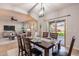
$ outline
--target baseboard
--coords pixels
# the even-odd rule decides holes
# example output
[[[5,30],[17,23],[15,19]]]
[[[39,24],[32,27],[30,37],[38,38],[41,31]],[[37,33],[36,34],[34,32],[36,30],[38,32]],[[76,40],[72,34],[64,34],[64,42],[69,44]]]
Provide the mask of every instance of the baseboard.
[[[75,50],[79,51],[79,48],[75,48],[74,46],[73,50]],[[68,48],[69,48],[69,46],[65,46]]]
[[[72,48],[75,50],[79,51],[79,48]]]

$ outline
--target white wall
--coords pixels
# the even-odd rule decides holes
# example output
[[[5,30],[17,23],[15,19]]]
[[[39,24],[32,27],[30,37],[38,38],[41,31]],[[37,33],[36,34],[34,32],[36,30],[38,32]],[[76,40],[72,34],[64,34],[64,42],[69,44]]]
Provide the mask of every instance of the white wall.
[[[74,47],[75,49],[79,49],[79,4],[69,7],[67,7],[57,11],[51,12],[51,14],[47,15],[48,20],[49,19],[62,16],[70,14],[71,16],[70,17],[66,17],[58,19],[53,19],[56,20],[61,20],[65,19],[66,21],[66,45],[69,46],[70,45],[72,36],[76,36],[76,39]]]
[[[6,10],[4,10],[0,9],[0,36],[1,38],[4,31],[4,25],[14,25],[15,27],[15,31],[17,32],[21,32],[22,30],[22,24],[20,20],[26,20],[28,18],[24,15],[19,13]],[[19,21],[11,21],[11,16],[15,16],[13,17]]]
[[[23,26],[22,22],[26,23],[25,24],[24,27],[25,29],[23,30],[27,31],[27,28],[31,28],[33,25],[34,22],[34,30],[31,31],[33,31],[37,29],[36,25],[37,27],[36,22],[38,21],[34,20],[36,19],[31,16],[27,14],[24,14],[13,11],[10,10],[0,9],[0,36],[1,38],[4,31],[4,25],[14,25],[15,27],[15,31],[18,32],[22,32],[22,26]],[[11,21],[11,18],[13,15],[14,19],[17,19],[17,21]]]
[[[5,17],[0,17],[0,33],[1,35],[0,36],[1,38],[4,31],[4,25],[11,25],[15,26],[15,31],[18,32],[23,31],[21,30],[22,24],[21,23],[13,21],[7,20],[9,18]]]
[[[5,17],[0,17],[0,32],[3,32],[4,30],[4,25],[14,25],[15,27],[15,31],[20,31],[22,26],[23,25],[19,22],[7,20],[9,18]]]

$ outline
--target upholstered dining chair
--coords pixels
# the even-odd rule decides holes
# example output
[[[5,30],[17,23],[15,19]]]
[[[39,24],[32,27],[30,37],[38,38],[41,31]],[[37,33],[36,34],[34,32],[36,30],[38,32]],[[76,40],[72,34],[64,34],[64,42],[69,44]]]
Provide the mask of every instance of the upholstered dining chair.
[[[25,48],[27,52],[26,53],[27,56],[32,56],[34,54],[36,56],[42,56],[42,52],[36,48],[32,48],[31,44],[31,40],[30,42],[31,38],[23,38],[24,44],[25,44]]]
[[[74,45],[75,39],[74,35],[72,38],[72,39],[69,50],[68,52],[65,47],[61,46],[60,42],[62,41],[60,41],[58,44],[58,50],[57,51],[53,51],[52,55],[57,56],[71,56],[72,50]]]
[[[43,38],[48,38],[48,32],[43,32]]]
[[[58,36],[58,33],[50,33],[50,38],[53,40],[57,40]],[[52,52],[55,48],[56,50],[58,46],[57,45],[56,43],[53,48],[52,46]]]
[[[54,39],[57,39],[58,35],[58,33],[50,33],[50,37]]]
[[[31,32],[27,32],[26,36],[29,37],[33,36],[32,35],[32,33]]]

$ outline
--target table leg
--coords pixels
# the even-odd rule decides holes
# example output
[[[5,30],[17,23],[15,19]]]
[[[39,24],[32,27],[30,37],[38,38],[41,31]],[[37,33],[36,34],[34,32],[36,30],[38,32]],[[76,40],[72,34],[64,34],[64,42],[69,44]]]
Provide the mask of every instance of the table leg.
[[[49,49],[45,49],[45,54],[43,55],[48,56],[49,56]]]

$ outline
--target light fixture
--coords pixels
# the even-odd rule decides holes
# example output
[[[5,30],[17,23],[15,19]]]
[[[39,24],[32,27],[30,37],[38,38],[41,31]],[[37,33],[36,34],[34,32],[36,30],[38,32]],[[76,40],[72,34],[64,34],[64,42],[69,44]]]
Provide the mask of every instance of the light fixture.
[[[29,28],[27,28],[27,31],[31,31],[31,29]]]
[[[41,8],[39,12],[39,17],[44,17],[45,13],[45,9],[43,3],[41,3]]]

